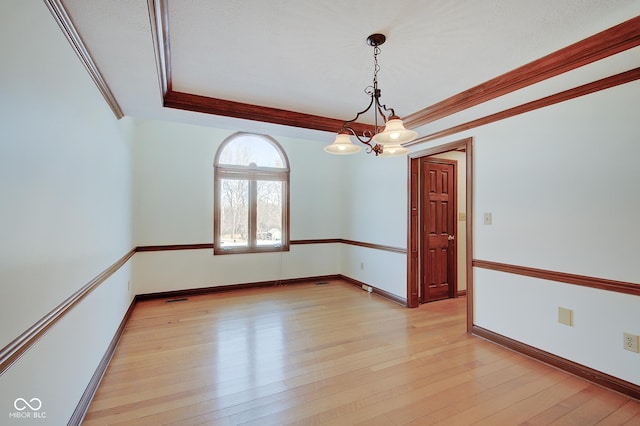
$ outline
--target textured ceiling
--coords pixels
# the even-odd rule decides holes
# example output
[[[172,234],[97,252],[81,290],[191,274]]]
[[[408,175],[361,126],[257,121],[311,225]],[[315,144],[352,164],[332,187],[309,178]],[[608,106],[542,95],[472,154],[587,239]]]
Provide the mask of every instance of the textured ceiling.
[[[388,41],[381,47],[379,80],[383,102],[405,116],[640,14],[640,2],[636,0],[456,0],[362,0],[345,2],[341,0],[229,0],[225,1],[189,0],[169,0],[168,5],[168,36],[171,56],[169,61],[173,90],[241,102],[346,120],[365,107],[369,100],[362,90],[371,83],[373,70],[372,49],[364,41],[373,32],[385,33]],[[147,1],[64,0],[64,4],[79,33],[126,115],[255,130],[247,127],[262,125],[239,120],[163,109]]]

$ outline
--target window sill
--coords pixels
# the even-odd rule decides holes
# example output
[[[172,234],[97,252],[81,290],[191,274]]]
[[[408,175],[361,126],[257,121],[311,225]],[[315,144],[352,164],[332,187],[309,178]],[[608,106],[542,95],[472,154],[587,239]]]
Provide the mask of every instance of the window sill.
[[[289,245],[288,244],[279,246],[259,247],[228,247],[226,248],[214,247],[214,255],[242,254],[267,253],[282,252],[289,251]]]

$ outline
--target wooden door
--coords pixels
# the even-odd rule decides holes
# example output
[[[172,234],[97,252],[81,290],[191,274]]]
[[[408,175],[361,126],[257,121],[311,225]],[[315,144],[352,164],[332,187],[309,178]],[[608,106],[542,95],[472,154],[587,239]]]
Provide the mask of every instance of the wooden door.
[[[422,272],[420,301],[423,303],[448,298],[455,297],[457,284],[456,279],[457,262],[456,255],[456,217],[457,213],[456,198],[456,161],[427,158],[423,160],[422,177]]]

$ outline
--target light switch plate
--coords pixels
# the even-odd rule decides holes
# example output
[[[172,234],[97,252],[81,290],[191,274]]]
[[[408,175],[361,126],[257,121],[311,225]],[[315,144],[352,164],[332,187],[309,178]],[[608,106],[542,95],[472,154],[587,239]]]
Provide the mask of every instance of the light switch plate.
[[[484,225],[491,225],[492,223],[492,213],[488,212],[487,212],[485,213],[484,214]]]
[[[559,307],[558,310],[558,322],[565,325],[569,326],[573,326],[573,311],[569,309],[561,307]]]

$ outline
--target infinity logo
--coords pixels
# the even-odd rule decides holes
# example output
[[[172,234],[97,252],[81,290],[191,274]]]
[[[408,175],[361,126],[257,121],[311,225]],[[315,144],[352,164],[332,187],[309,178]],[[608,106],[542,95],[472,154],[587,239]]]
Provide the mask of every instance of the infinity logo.
[[[27,407],[34,411],[39,411],[42,406],[42,401],[38,398],[33,398],[28,402],[23,398],[17,398],[14,402],[14,406],[16,410],[21,411],[25,410]]]

